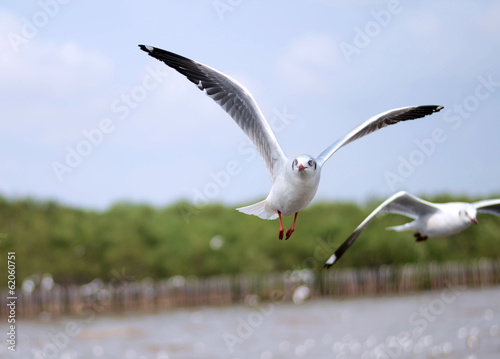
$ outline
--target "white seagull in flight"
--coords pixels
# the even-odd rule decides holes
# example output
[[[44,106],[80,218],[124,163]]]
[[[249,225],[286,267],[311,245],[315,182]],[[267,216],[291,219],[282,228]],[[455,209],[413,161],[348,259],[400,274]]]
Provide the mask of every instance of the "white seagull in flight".
[[[253,142],[263,159],[270,174],[272,185],[270,192],[266,199],[258,203],[237,209],[241,212],[257,216],[263,219],[280,219],[279,239],[283,239],[284,231],[281,217],[295,215],[292,226],[287,230],[285,239],[289,238],[294,231],[298,212],[307,207],[314,197],[318,187],[322,166],[339,148],[353,141],[382,128],[403,121],[417,119],[441,110],[443,106],[419,106],[407,107],[390,110],[375,116],[364,122],[329,146],[316,158],[306,154],[290,159],[285,155],[267,121],[249,91],[233,79],[226,75],[212,68],[182,56],[151,46],[139,45],[140,49],[184,75],[224,109],[233,119]]]
[[[493,214],[500,217],[500,199],[487,200],[471,203],[459,202],[441,203],[437,204],[423,200],[404,191],[400,191],[386,200],[373,211],[355,230],[327,261],[324,267],[329,268],[339,259],[377,214],[382,213],[391,213],[403,215],[414,219],[414,221],[399,226],[389,227],[387,229],[399,231],[415,231],[414,237],[419,241],[424,241],[431,237],[437,237],[451,235],[458,233],[464,230],[473,223],[477,225],[477,212]]]

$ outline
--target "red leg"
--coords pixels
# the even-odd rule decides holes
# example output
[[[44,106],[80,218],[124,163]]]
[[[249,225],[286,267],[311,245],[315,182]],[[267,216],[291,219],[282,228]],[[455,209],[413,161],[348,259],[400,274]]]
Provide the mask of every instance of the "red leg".
[[[293,222],[291,227],[287,230],[285,239],[287,240],[291,236],[295,229],[295,225],[298,213],[299,212],[296,212],[294,218]]]
[[[283,239],[284,229],[282,222],[281,213],[278,209],[277,213],[278,211],[279,219],[280,226],[279,233],[279,239],[281,240]]]

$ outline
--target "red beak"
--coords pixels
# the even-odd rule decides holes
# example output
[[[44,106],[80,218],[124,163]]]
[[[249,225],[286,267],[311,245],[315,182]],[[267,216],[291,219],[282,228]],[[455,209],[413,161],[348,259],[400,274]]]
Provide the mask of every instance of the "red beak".
[[[299,172],[299,173],[305,171],[305,169],[308,167],[306,167],[301,164],[298,166]]]
[[[477,225],[478,223],[478,222],[477,218],[472,218],[474,219],[471,219],[473,223]]]

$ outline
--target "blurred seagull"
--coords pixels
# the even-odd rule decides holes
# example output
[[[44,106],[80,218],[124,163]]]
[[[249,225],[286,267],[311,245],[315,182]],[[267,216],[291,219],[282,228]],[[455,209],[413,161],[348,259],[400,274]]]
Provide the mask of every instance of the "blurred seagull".
[[[399,231],[406,231],[404,230],[417,231],[414,235],[417,241],[424,241],[431,237],[435,237],[451,235],[458,233],[464,230],[473,223],[477,225],[478,223],[476,216],[478,212],[483,213],[487,213],[500,216],[500,199],[486,200],[472,203],[458,202],[443,203],[437,204],[423,200],[404,191],[400,191],[389,198],[376,208],[355,230],[349,237],[335,252],[326,262],[325,267],[329,268],[339,259],[365,228],[374,218],[378,213],[391,213],[400,214],[414,219],[414,221],[399,226],[389,227],[387,229]]]
[[[407,107],[390,110],[375,116],[366,121],[329,146],[316,158],[306,154],[300,155],[292,159],[287,158],[276,139],[272,130],[249,91],[233,79],[226,75],[212,68],[182,56],[151,46],[139,45],[140,49],[184,75],[224,109],[233,119],[253,142],[263,159],[270,174],[272,185],[270,192],[265,200],[248,206],[236,209],[241,212],[257,216],[263,219],[280,219],[279,239],[283,239],[284,231],[281,217],[295,215],[293,223],[286,233],[287,240],[294,231],[298,212],[307,207],[314,197],[318,187],[321,169],[324,163],[341,147],[368,134],[390,125],[403,121],[417,119],[441,110],[443,106],[421,106]]]

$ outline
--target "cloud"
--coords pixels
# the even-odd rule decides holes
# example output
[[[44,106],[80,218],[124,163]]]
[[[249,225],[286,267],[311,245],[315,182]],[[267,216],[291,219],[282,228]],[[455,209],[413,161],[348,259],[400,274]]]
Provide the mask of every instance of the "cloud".
[[[44,41],[35,36],[17,50],[9,39],[9,34],[15,33],[20,27],[21,20],[9,13],[0,12],[0,31],[3,35],[0,44],[0,76],[2,80],[0,87],[0,92],[3,97],[34,96],[38,98],[65,98],[96,89],[108,80],[113,70],[113,62],[105,55],[97,51],[84,49],[74,42],[68,42],[61,44]]]
[[[284,80],[292,86],[294,91],[305,93],[314,93],[326,91],[329,82],[321,75],[325,69],[334,65],[338,56],[338,52],[332,40],[326,36],[307,34],[298,38],[293,42],[288,50],[277,60],[276,67],[278,72]]]

